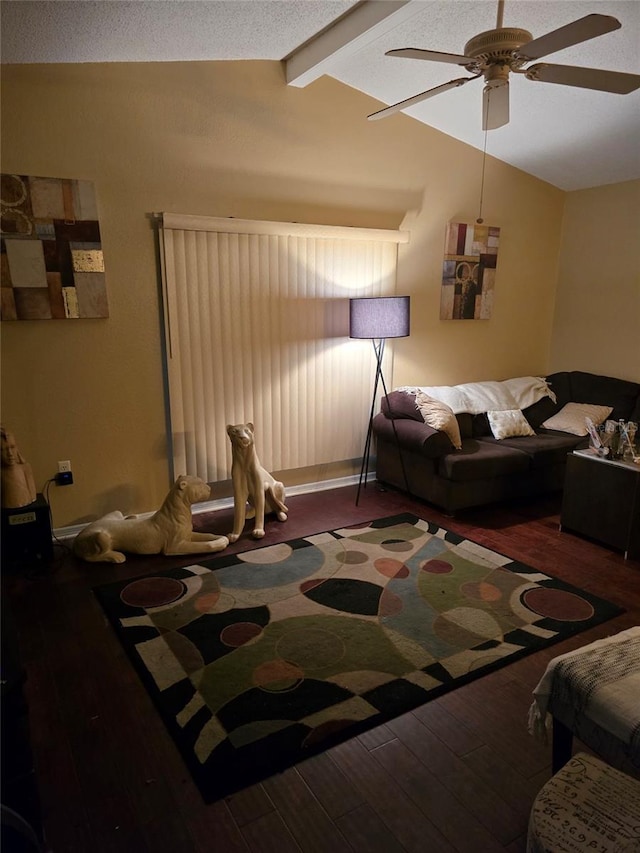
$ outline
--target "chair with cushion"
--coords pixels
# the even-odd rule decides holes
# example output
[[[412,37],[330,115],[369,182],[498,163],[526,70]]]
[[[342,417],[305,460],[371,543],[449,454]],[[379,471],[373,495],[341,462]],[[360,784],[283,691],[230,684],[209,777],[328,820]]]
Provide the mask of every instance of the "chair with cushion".
[[[579,752],[544,785],[534,800],[529,819],[527,842],[527,853],[580,853],[593,850],[599,853],[637,853],[640,849],[640,781],[612,768],[596,757]]]

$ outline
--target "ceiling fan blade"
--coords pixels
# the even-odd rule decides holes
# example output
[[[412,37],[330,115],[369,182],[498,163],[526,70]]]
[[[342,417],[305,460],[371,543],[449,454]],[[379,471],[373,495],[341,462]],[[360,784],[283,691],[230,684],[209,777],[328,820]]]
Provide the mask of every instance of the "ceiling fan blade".
[[[425,50],[417,48],[403,48],[387,51],[384,55],[389,56],[414,59],[437,61],[461,65],[477,64],[473,57],[462,55],[429,50]]]
[[[509,122],[509,84],[506,80],[496,84],[486,84],[483,91],[483,117],[482,130],[491,130],[496,129],[505,125]]]
[[[525,75],[529,80],[546,82],[597,90],[620,94],[627,94],[640,88],[640,75],[597,69],[542,63],[531,66],[525,71]]]
[[[477,79],[480,74],[472,77],[460,78],[453,80],[395,104],[382,109],[368,116],[368,120],[377,120],[386,117],[448,90],[458,87],[472,80]]]
[[[528,61],[540,58],[563,49],[591,39],[621,27],[620,23],[615,17],[598,14],[590,14],[586,16],[520,46],[515,53],[516,58]]]

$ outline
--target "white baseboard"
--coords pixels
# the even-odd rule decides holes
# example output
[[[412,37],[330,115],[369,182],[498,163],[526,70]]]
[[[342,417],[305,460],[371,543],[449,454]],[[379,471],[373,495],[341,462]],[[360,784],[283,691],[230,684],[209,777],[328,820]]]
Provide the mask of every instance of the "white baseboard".
[[[286,496],[294,496],[314,492],[330,490],[347,486],[357,484],[359,479],[359,475],[349,475],[351,476],[321,481],[313,483],[300,484],[296,486],[286,487]],[[192,515],[198,515],[203,513],[233,508],[233,497],[228,497],[201,503],[194,506],[192,510]],[[73,538],[89,523],[57,528],[53,531],[54,539],[61,540]],[[367,483],[376,477],[374,472],[368,472]],[[139,515],[140,519],[150,517],[155,513],[150,512]]]

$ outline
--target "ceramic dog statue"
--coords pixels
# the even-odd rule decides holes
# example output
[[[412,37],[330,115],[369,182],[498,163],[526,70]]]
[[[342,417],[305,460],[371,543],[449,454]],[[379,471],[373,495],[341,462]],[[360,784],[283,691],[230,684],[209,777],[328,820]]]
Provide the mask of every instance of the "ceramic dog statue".
[[[288,509],[285,503],[285,491],[283,483],[276,480],[260,463],[255,449],[254,434],[254,427],[252,423],[233,425],[227,425],[227,431],[232,447],[232,466],[231,470],[234,502],[234,519],[233,530],[229,537],[229,542],[235,542],[242,533],[246,518],[254,518],[253,538],[261,538],[265,536],[264,523],[265,510],[275,512],[279,521],[283,522],[287,520]]]
[[[210,488],[201,478],[181,474],[176,480],[159,510],[150,517],[125,516],[119,511],[112,512],[91,523],[78,534],[73,543],[73,552],[82,559],[92,562],[104,561],[122,563],[127,559],[124,553],[177,555],[192,554],[208,554],[222,550],[230,543],[227,537],[194,532],[192,528],[191,504],[207,500],[210,496]]]

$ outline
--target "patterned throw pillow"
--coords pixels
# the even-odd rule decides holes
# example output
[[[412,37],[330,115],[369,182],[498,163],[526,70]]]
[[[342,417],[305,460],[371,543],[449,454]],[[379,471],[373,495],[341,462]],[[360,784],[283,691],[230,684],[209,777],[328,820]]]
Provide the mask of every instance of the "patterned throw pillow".
[[[561,410],[541,424],[542,428],[561,431],[580,436],[586,436],[588,432],[585,419],[589,417],[595,426],[602,424],[613,411],[612,407],[593,404],[577,403],[570,402],[566,404]]]
[[[521,436],[528,436],[535,435],[535,431],[533,430],[520,409],[497,411],[488,411],[487,416],[493,437],[497,439],[503,439],[508,437]]]
[[[458,421],[450,406],[429,396],[423,392],[418,392],[416,395],[416,407],[420,412],[425,422],[434,429],[443,431],[449,438],[454,448],[458,450],[461,449],[462,443]]]

